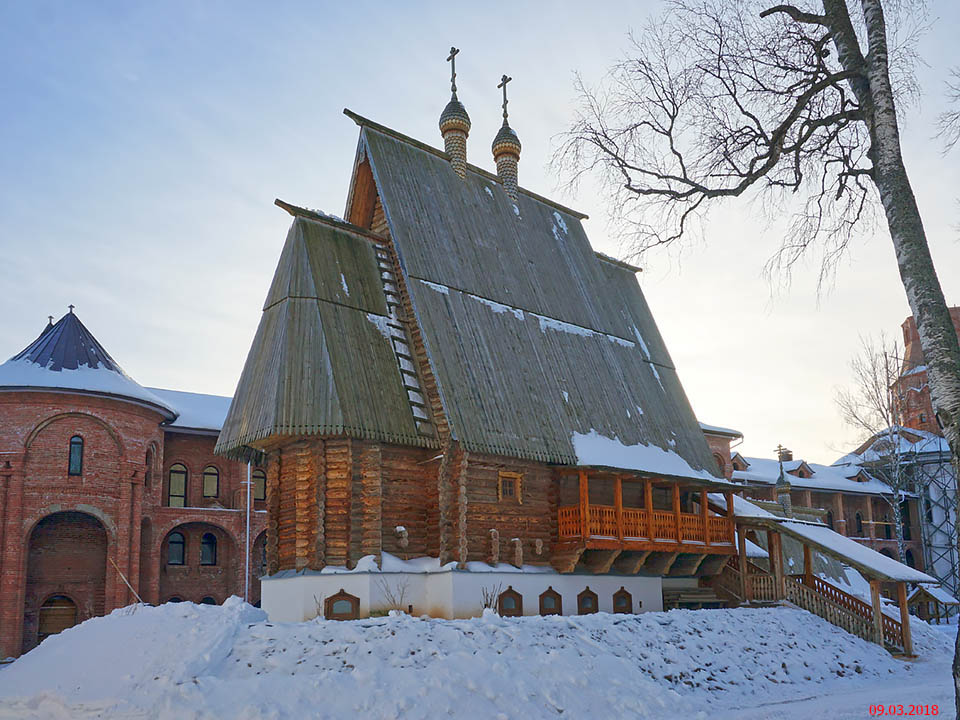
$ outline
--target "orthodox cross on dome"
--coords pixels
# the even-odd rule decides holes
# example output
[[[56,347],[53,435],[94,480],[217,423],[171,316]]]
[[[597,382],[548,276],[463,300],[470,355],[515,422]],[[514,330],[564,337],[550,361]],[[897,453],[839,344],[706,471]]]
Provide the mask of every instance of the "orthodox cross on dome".
[[[48,322],[51,327],[53,324],[54,316],[52,315],[48,315]]]
[[[70,314],[73,314],[73,311],[75,307],[73,304],[69,304],[68,307]]]
[[[504,74],[501,79],[501,82],[496,86],[503,89],[503,104],[502,102],[504,124],[507,124],[508,113],[507,108],[508,103],[507,96],[507,83],[513,79]]]
[[[456,47],[451,46],[449,55],[446,60],[451,63],[451,84],[452,98],[457,99],[457,90],[455,80],[456,76],[455,67],[455,57],[460,51]]]

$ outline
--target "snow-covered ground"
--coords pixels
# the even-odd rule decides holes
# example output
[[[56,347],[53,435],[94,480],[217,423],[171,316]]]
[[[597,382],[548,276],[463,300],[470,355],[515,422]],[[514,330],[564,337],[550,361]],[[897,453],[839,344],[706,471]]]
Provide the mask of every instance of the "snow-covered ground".
[[[807,613],[789,608],[682,611],[638,615],[502,618],[492,614],[479,619],[448,621],[398,615],[350,622],[316,620],[298,624],[268,623],[262,612],[232,598],[220,607],[186,603],[124,608],[56,635],[0,672],[0,718],[245,718],[568,718],[811,718],[866,718],[870,704],[938,703],[946,713],[952,692],[949,671],[952,635],[914,621],[914,638],[921,659],[907,663]]]

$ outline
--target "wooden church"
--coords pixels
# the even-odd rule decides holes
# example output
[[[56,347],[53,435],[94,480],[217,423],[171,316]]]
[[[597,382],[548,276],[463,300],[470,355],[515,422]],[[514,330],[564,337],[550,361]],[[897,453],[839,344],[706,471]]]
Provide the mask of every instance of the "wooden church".
[[[637,268],[593,251],[581,225],[584,215],[517,186],[521,142],[507,121],[505,76],[503,124],[492,143],[496,175],[466,162],[470,119],[457,97],[454,72],[451,99],[440,117],[443,151],[345,110],[360,130],[344,221],[278,201],[294,218],[216,452],[239,459],[255,457],[268,467],[267,575],[262,582],[262,605],[275,620],[362,616],[395,608],[442,617],[475,616],[494,601],[503,614],[660,611],[664,589],[696,585],[699,577],[716,575],[735,551],[734,518],[709,506],[707,492],[726,493],[724,507],[733,509],[732,496],[708,447],[637,280]]]

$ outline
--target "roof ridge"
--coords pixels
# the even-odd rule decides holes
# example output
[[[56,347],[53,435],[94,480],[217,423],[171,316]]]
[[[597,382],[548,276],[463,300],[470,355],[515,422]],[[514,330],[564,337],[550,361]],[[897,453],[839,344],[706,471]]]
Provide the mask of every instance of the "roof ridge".
[[[393,129],[375,122],[344,107],[343,113],[361,127],[369,128],[392,137],[424,151],[443,158],[448,158],[447,153],[439,149]],[[569,214],[581,220],[588,219],[588,215],[524,188],[518,186],[518,192],[538,201]],[[496,174],[467,162],[467,169],[495,182],[500,182],[500,178]]]

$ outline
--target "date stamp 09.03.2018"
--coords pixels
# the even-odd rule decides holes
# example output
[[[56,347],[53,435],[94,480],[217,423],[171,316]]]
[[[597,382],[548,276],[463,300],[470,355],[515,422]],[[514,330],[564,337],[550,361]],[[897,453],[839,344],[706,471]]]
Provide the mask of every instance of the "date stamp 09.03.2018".
[[[888,705],[878,704],[869,706],[869,716],[874,717],[930,717],[939,715],[939,706],[935,704],[892,704]]]

